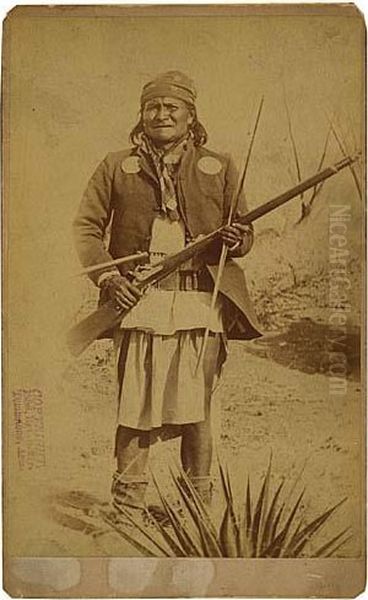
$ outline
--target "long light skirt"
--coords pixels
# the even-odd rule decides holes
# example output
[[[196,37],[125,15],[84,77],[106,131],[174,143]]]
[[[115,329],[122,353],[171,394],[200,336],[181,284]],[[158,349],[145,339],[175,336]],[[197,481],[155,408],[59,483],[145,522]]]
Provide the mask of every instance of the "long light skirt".
[[[199,422],[205,420],[205,408],[210,396],[215,377],[220,374],[221,367],[226,357],[226,352],[222,334],[212,333],[209,338],[202,368],[196,375],[195,370],[205,330],[201,330],[179,331],[172,335],[166,336],[135,330],[120,330],[115,341],[118,354],[118,409],[117,424],[140,430],[149,430],[166,425],[176,425]]]

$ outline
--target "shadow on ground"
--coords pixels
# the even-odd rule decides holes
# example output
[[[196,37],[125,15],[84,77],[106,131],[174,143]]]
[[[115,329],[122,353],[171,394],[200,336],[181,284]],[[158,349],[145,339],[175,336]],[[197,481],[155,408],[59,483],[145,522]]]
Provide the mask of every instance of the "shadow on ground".
[[[49,498],[49,516],[61,526],[93,536],[104,533],[106,529],[101,518],[101,510],[106,509],[108,505],[106,503],[102,503],[99,499],[84,491],[76,491],[72,490]]]
[[[349,327],[346,331],[342,331],[325,324],[316,322],[308,318],[304,318],[292,323],[288,329],[279,334],[268,334],[247,345],[247,351],[258,356],[269,359],[289,368],[312,374],[316,373],[329,374],[332,360],[334,362],[333,353],[341,353],[346,359],[346,376],[352,379],[359,380],[360,376],[360,332],[358,327]]]

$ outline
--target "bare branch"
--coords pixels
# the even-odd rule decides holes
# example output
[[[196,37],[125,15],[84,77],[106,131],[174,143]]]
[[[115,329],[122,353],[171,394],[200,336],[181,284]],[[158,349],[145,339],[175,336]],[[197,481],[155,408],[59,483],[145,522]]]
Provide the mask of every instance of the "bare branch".
[[[346,147],[342,138],[338,132],[336,127],[333,123],[331,119],[329,119],[332,131],[336,141],[344,157],[348,155]],[[349,168],[353,177],[359,196],[362,201],[363,197],[361,188],[359,178],[353,166],[350,164]]]
[[[332,130],[331,123],[326,136],[326,137],[321,157],[319,162],[318,169],[319,170],[321,170],[325,160],[329,141]],[[316,198],[319,194],[322,189],[324,181],[319,186],[315,186],[312,193],[311,197],[309,201],[309,205],[312,206]]]
[[[287,102],[285,90],[284,91],[284,100],[287,118],[289,138],[290,138],[293,154],[294,159],[297,173],[298,183],[302,180],[300,165],[299,157],[295,139],[293,131],[291,117],[288,104]],[[302,203],[303,201],[304,195],[303,192],[300,196]]]
[[[295,223],[298,224],[306,218],[311,212],[312,207],[313,203],[323,188],[324,182],[319,183],[321,184],[314,186],[311,197],[308,202],[302,204],[301,210],[302,210],[299,220]],[[318,170],[319,172],[322,168],[326,157],[328,145],[332,129],[330,124],[325,140],[321,156],[319,162],[317,171]]]

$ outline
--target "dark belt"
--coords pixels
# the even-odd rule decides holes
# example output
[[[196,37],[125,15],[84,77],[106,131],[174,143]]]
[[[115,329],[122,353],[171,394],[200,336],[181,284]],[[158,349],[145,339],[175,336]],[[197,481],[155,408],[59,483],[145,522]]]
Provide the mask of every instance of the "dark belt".
[[[213,288],[212,280],[206,271],[181,270],[183,271],[176,271],[151,286],[161,290],[174,291],[194,291],[211,292]]]

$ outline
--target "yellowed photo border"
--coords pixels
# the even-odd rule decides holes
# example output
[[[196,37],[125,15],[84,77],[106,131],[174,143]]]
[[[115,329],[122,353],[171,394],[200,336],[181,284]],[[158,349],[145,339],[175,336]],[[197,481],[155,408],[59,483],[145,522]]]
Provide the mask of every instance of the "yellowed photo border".
[[[365,116],[366,90],[365,26],[363,16],[353,4],[269,5],[77,6],[16,6],[3,23],[3,368],[4,589],[13,597],[210,597],[216,596],[285,597],[355,597],[365,588],[365,326]],[[346,458],[326,465],[329,474],[341,464],[346,471],[333,474],[343,482],[349,508],[336,519],[341,531],[345,517],[353,520],[353,541],[346,552],[336,558],[152,558],[124,557],[102,546],[97,557],[78,535],[67,530],[76,514],[61,514],[62,481],[80,481],[80,489],[87,489],[94,469],[107,490],[108,476],[97,469],[108,464],[111,449],[101,437],[94,443],[91,437],[98,419],[106,436],[110,422],[113,437],[112,402],[105,418],[95,405],[88,411],[72,396],[82,389],[79,367],[90,374],[86,394],[94,386],[101,401],[112,394],[111,367],[105,361],[106,344],[92,356],[89,366],[71,359],[65,347],[65,331],[94,308],[89,284],[74,276],[80,268],[72,243],[71,227],[85,185],[105,153],[127,147],[127,136],[137,117],[141,87],[160,72],[173,68],[186,71],[198,84],[200,113],[208,124],[211,144],[232,152],[238,165],[241,161],[261,95],[265,94],[265,123],[260,124],[260,151],[249,179],[250,209],[296,183],[295,139],[305,160],[301,165],[305,177],[315,172],[322,148],[312,151],[317,141],[321,146],[329,118],[335,147],[331,164],[354,151],[361,152],[360,169],[340,176],[340,191],[355,202],[349,241],[354,238],[354,296],[352,301],[355,331],[360,339],[360,358],[354,358],[359,374],[348,382],[348,397],[333,400],[333,414],[311,454],[316,476],[324,485],[324,457],[346,451]],[[258,447],[250,448],[244,470],[266,473],[269,456],[284,477],[286,460],[278,466],[278,450],[287,454],[287,444],[263,437],[261,427],[258,464],[254,458]],[[302,256],[306,244],[290,241],[278,251],[271,236],[271,252],[265,245],[253,260],[250,254],[249,278],[256,279],[269,259],[272,268],[289,248]],[[290,102],[283,149],[290,161],[284,166],[272,141],[282,133],[275,107],[268,113],[273,91],[282,111],[282,81]],[[305,217],[298,200],[274,217],[282,237],[290,224]],[[250,355],[285,366],[284,349],[290,338],[276,351],[259,343]],[[326,500],[316,486],[310,495],[321,512],[344,495]],[[296,371],[301,357],[291,355],[289,385],[298,387]],[[315,295],[302,318],[319,323],[313,306],[320,301]],[[323,245],[323,232],[308,240],[315,246],[314,261]],[[303,467],[301,450],[290,468],[294,478]],[[334,88],[341,94],[343,113],[335,113]],[[309,71],[305,63],[297,65],[303,49],[310,58]],[[298,47],[287,44],[287,27],[292,40],[298,31]],[[266,307],[265,296],[251,288],[251,294]],[[271,319],[270,334],[286,325]],[[286,168],[281,176],[266,169],[271,165]],[[318,391],[318,369],[309,372]],[[234,87],[230,88],[230,74],[223,68],[234,69]],[[244,24],[248,18],[254,25],[254,34]],[[248,81],[239,76],[244,62]],[[272,19],[275,37],[270,39],[269,23]],[[344,46],[346,62],[337,63]],[[302,400],[311,401],[313,385]],[[275,55],[267,49],[268,42],[276,45]],[[289,277],[300,277],[291,264]],[[309,443],[301,425],[302,443]],[[248,48],[245,30],[254,43]],[[340,424],[337,433],[326,428]],[[57,519],[59,531],[49,524]],[[118,31],[123,21],[125,38]],[[341,419],[347,419],[344,436]],[[284,43],[285,70],[281,58]],[[229,421],[228,434],[236,423]],[[280,371],[279,386],[286,371]]]

